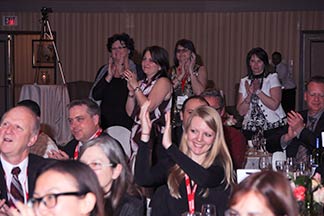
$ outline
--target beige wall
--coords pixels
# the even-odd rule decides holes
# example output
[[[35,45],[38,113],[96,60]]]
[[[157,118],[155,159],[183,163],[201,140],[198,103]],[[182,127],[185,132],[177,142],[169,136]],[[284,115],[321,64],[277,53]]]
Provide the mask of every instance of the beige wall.
[[[147,46],[155,44],[165,47],[170,53],[171,63],[173,58],[173,47],[176,41],[181,38],[189,38],[195,43],[197,51],[201,56],[208,70],[208,78],[214,80],[217,87],[223,89],[226,95],[228,104],[235,104],[235,85],[246,72],[245,63],[246,53],[253,47],[260,46],[266,49],[269,55],[276,50],[281,51],[285,59],[293,62],[294,76],[298,82],[300,39],[300,30],[324,30],[324,11],[298,11],[288,12],[279,12],[201,12],[197,13],[191,12],[172,12],[164,13],[160,12],[150,13],[121,12],[109,13],[76,13],[49,13],[49,20],[53,31],[57,32],[57,44],[65,75],[67,81],[85,80],[92,81],[98,68],[106,62],[107,54],[105,46],[107,37],[118,32],[127,32],[134,38],[137,50],[140,52]],[[0,18],[4,15],[18,15],[19,26],[12,28],[1,27],[2,30],[36,31],[42,29],[39,20],[42,16],[38,13],[16,12],[0,12]]]

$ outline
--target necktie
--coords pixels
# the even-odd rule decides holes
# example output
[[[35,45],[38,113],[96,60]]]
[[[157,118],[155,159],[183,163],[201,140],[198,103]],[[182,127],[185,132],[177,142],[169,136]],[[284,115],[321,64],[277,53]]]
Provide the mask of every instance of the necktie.
[[[21,171],[22,170],[18,167],[14,167],[11,172],[13,176],[12,175],[12,179],[10,187],[10,192],[13,198],[17,201],[20,200],[18,201],[24,202],[24,195],[22,186],[18,178],[18,176]]]
[[[296,157],[296,162],[298,163],[303,162],[307,162],[308,152],[307,148],[302,145],[300,145],[297,152]],[[309,116],[308,119],[307,126],[305,127],[311,131],[315,130],[314,129],[315,124],[316,120],[317,119]]]

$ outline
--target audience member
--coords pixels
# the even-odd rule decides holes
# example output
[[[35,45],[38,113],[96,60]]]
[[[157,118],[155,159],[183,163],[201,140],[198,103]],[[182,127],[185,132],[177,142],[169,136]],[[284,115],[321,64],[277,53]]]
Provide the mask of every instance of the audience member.
[[[197,54],[193,42],[189,40],[185,39],[180,39],[176,44],[174,50],[174,65],[171,69],[171,78],[174,90],[173,95],[173,112],[172,121],[173,125],[177,126],[181,126],[180,116],[179,115],[183,102],[189,97],[193,95],[198,95],[202,93],[206,87],[207,83],[207,76],[206,67],[198,64],[196,60]]]
[[[162,145],[166,149],[168,156],[153,166],[150,165],[150,149],[147,143],[150,138],[151,123],[148,111],[149,101],[142,105],[140,117],[142,129],[141,140],[135,167],[135,179],[137,183],[143,186],[157,186],[162,185],[155,193],[152,200],[152,215],[179,215],[187,211],[192,212],[196,210],[200,210],[202,204],[205,203],[215,204],[217,211],[217,215],[223,215],[228,199],[230,187],[233,182],[233,173],[232,162],[224,140],[222,123],[219,114],[212,108],[208,106],[202,106],[194,110],[184,126],[184,133],[179,148],[171,142],[171,120],[170,113],[166,113],[166,125],[163,137]]]
[[[201,94],[208,102],[211,107],[212,107],[218,112],[222,119],[223,124],[224,136],[226,143],[233,161],[234,168],[239,169],[243,168],[245,160],[245,155],[247,147],[247,143],[245,138],[243,134],[237,129],[231,126],[233,122],[233,117],[226,113],[225,108],[225,102],[224,98],[219,90],[214,89],[210,89],[205,91]]]
[[[89,165],[97,175],[100,184],[104,191],[105,203],[105,211],[108,216],[144,216],[144,199],[142,199],[139,191],[135,186],[133,180],[133,176],[127,162],[127,158],[122,148],[118,142],[109,136],[103,136],[91,140],[82,147],[80,153],[80,161],[81,161]]]
[[[179,126],[173,127],[172,132],[172,137],[173,143],[179,146],[179,144],[180,144],[183,132],[183,128],[187,121],[190,115],[193,111],[195,109],[200,106],[205,105],[209,105],[207,101],[201,96],[197,95],[193,95],[186,99],[183,104],[180,115],[180,117],[182,124]]]
[[[296,96],[296,86],[295,82],[293,78],[292,71],[290,71],[289,67],[283,62],[282,61],[282,57],[281,53],[275,51],[272,55],[272,62],[274,66],[274,69],[277,74],[282,86],[282,98],[281,103],[284,110],[287,113],[292,110],[295,110]]]
[[[132,128],[131,137],[131,148],[132,154],[131,159],[131,163],[134,161],[136,153],[138,149],[138,143],[140,139],[141,128],[139,118],[140,108],[145,102],[149,100],[151,101],[149,109],[150,115],[153,125],[153,129],[154,137],[160,138],[162,128],[164,125],[164,113],[171,109],[172,95],[172,85],[167,76],[167,72],[169,68],[168,52],[164,48],[157,46],[152,46],[145,49],[144,48],[142,62],[142,69],[146,75],[146,79],[138,82],[136,78],[131,71],[127,70],[125,72],[125,77],[128,82],[129,93],[126,105],[126,110],[129,116],[133,118],[135,122]],[[153,145],[154,141],[152,140],[151,146],[154,154],[153,160],[157,159],[159,145]]]
[[[96,79],[90,93],[90,97],[97,101],[100,101],[101,115],[101,127],[105,129],[111,126],[119,125],[127,128],[130,130],[133,124],[133,120],[126,114],[125,105],[127,100],[128,94],[127,82],[124,78],[123,72],[127,69],[132,72],[134,76],[143,79],[143,77],[139,73],[143,71],[131,60],[134,52],[134,41],[128,34],[124,33],[120,34],[115,34],[111,37],[108,38],[107,48],[110,55],[108,60],[108,64],[103,65],[99,70],[96,76]]]
[[[11,209],[10,212],[12,216],[46,216],[50,215],[57,216],[105,216],[103,198],[103,192],[93,171],[86,165],[78,161],[69,160],[67,161],[55,161],[49,165],[44,167],[36,179],[35,192],[30,201],[32,208],[21,203],[17,203],[17,207],[20,212]]]
[[[316,147],[316,138],[320,138],[322,130],[324,132],[324,113],[323,115],[324,107],[324,76],[313,76],[308,82],[305,87],[304,98],[307,105],[307,109],[299,113],[299,112],[292,111],[288,113],[288,126],[283,131],[272,136],[269,142],[276,143],[280,143],[282,148],[286,150],[287,157],[295,157],[297,163],[300,162],[306,162],[307,156],[311,154],[312,150]]]
[[[69,119],[70,128],[72,135],[75,137],[58,151],[52,151],[49,155],[50,158],[59,159],[77,159],[79,152],[80,148],[83,144],[91,139],[95,138],[102,135],[108,135],[104,132],[103,132],[99,125],[100,123],[100,108],[96,103],[89,99],[83,99],[79,100],[75,100],[71,102],[68,106],[69,114],[68,121]]]
[[[0,127],[0,149],[1,153],[0,158],[0,212],[5,213],[9,206],[13,206],[17,200],[26,203],[29,195],[33,193],[36,176],[36,172],[47,162],[44,158],[29,153],[29,148],[36,142],[40,126],[39,119],[29,108],[22,106],[17,106],[6,112],[2,117]]]
[[[52,150],[58,150],[58,148],[54,141],[53,141],[51,137],[50,137],[40,129],[37,140],[34,145],[31,146],[29,152],[30,150],[30,153],[38,155],[43,157],[46,158],[48,157],[48,153]],[[40,119],[41,111],[39,106],[35,101],[31,100],[23,100],[19,102],[18,101],[17,106],[23,106],[28,108],[35,113],[38,118]]]
[[[269,171],[264,171],[255,173],[243,180],[240,184],[235,187],[230,199],[229,205],[229,209],[225,212],[225,216],[259,215],[270,216],[280,216],[278,215],[287,216],[295,216],[299,215],[298,211],[298,207],[288,180],[283,174],[279,172]]]
[[[261,131],[266,138],[271,134],[278,130],[283,126],[286,125],[286,115],[281,105],[281,85],[279,81],[277,73],[269,74],[269,60],[266,51],[258,47],[250,50],[247,55],[246,60],[248,75],[241,79],[238,98],[237,109],[238,111],[244,118],[242,125],[243,133],[249,141],[253,135]]]

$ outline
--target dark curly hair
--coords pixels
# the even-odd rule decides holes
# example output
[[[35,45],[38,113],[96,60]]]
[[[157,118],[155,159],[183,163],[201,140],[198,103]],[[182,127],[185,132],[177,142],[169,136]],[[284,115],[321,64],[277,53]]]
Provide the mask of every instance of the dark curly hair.
[[[123,42],[126,47],[130,52],[129,54],[129,58],[131,58],[133,56],[135,48],[134,47],[134,41],[129,35],[125,33],[120,33],[122,34],[115,34],[112,36],[108,38],[107,46],[107,50],[110,52],[112,51],[112,44],[117,41]]]

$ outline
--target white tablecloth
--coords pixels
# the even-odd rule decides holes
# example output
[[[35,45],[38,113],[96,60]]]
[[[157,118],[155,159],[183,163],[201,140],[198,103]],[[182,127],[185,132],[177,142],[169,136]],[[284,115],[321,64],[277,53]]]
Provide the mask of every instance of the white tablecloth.
[[[53,138],[54,138],[57,144],[60,145],[67,143],[72,137],[71,135],[67,118],[68,118],[68,113],[67,106],[70,102],[68,91],[66,86],[62,85],[24,85],[21,90],[20,97],[19,101],[29,99],[33,100],[39,104],[41,111],[41,118],[42,130],[47,133]]]

